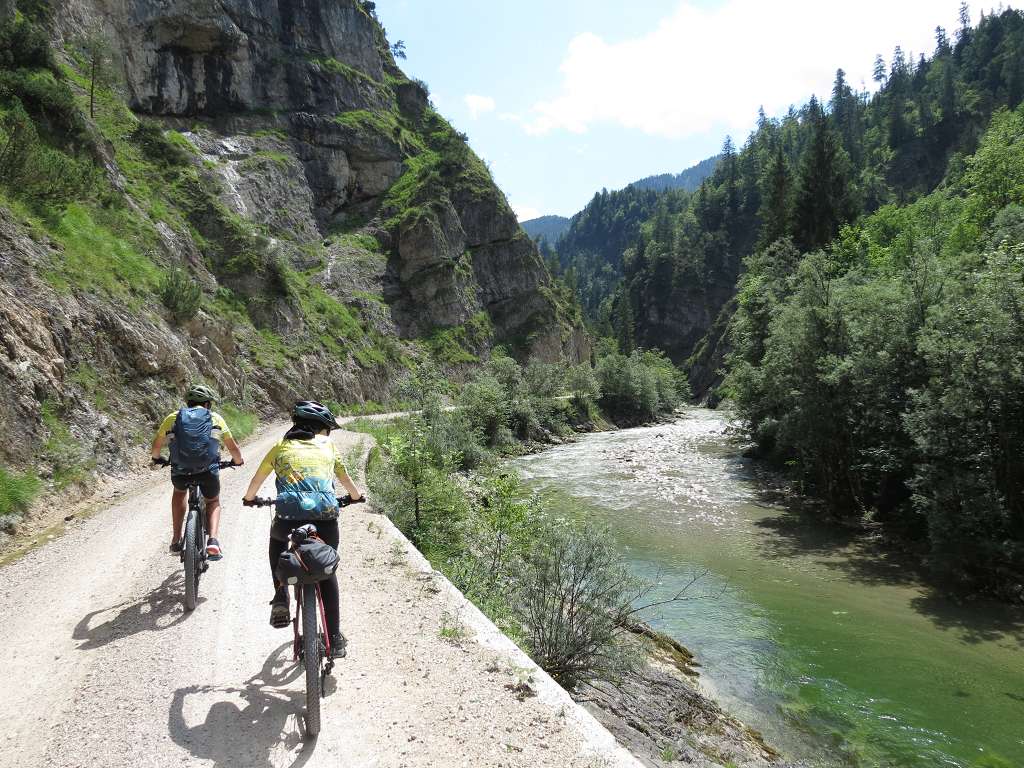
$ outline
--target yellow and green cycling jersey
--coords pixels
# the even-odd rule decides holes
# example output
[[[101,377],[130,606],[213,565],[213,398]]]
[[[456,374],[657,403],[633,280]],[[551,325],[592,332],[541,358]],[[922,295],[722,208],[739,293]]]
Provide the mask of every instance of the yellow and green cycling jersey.
[[[327,436],[318,435],[308,440],[282,440],[271,449],[260,464],[259,472],[276,473],[277,502],[276,511],[278,517],[297,520],[335,518],[339,512],[333,483],[334,477],[346,474],[344,464],[333,442]]]

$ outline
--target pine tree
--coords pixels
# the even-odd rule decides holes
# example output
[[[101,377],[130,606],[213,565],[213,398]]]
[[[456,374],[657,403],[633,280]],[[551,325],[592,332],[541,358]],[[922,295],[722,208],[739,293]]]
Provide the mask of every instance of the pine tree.
[[[895,47],[890,75],[887,84],[887,90],[889,99],[888,110],[888,128],[889,146],[894,149],[899,149],[910,137],[910,131],[906,119],[906,112],[907,94],[910,89],[910,83],[909,72],[904,54],[900,46]]]
[[[635,335],[635,324],[629,291],[623,287],[619,290],[614,303],[614,318],[613,322],[620,351],[624,354],[629,354],[636,348]]]
[[[826,246],[834,237],[842,224],[849,220],[852,214],[851,197],[848,178],[849,172],[849,161],[817,100],[812,98],[808,119],[813,128],[813,136],[802,157],[794,214],[794,232],[796,244],[807,252]]]
[[[873,80],[880,85],[884,83],[887,77],[886,72],[886,66],[883,58],[881,54],[877,54],[876,57],[873,70]]]
[[[960,26],[957,32],[956,43],[956,51],[958,58],[963,50],[971,42],[972,34],[971,17],[969,7],[967,2],[962,2],[959,12],[959,20]]]
[[[655,219],[653,231],[653,239],[668,252],[672,252],[675,246],[674,237],[674,230],[667,206],[666,200],[663,198],[659,204]]]
[[[788,162],[780,141],[777,145],[764,182],[763,201],[759,214],[762,224],[759,247],[763,248],[789,234],[791,225],[792,207],[792,180]]]
[[[859,160],[861,140],[860,113],[860,103],[847,82],[844,70],[838,68],[833,88],[831,103],[831,116],[842,141],[843,148],[851,158],[854,165],[859,167]]]
[[[739,179],[739,171],[737,157],[734,144],[731,136],[727,136],[723,145],[719,167],[720,177],[724,186],[726,211],[726,227],[734,224],[740,208]]]

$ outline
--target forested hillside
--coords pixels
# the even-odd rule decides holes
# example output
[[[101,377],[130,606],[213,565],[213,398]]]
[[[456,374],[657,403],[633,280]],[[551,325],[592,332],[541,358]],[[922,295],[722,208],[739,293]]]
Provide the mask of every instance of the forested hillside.
[[[584,209],[566,222],[558,238],[546,237],[546,252],[557,251],[556,268],[564,272],[570,285],[574,287],[591,319],[598,320],[602,304],[614,291],[623,276],[622,256],[625,249],[638,239],[641,224],[654,214],[657,193],[692,192],[713,172],[719,160],[718,156],[705,160],[679,174],[664,174],[641,179],[618,191],[597,193]],[[674,195],[668,195],[667,204],[678,210],[680,204],[672,202]],[[602,328],[607,333],[607,321]]]
[[[521,226],[528,235],[535,240],[544,240],[550,244],[555,244],[568,228],[570,222],[568,218],[555,215],[548,215],[521,222]]]
[[[856,93],[839,69],[830,98],[811,101],[778,120],[761,114],[757,127],[740,149],[727,140],[715,173],[692,195],[675,192],[649,196],[635,189],[596,198],[563,243],[563,260],[581,232],[596,233],[614,246],[616,255],[575,278],[583,304],[623,346],[660,347],[688,367],[699,396],[729,373],[720,393],[733,398],[763,453],[791,470],[827,502],[830,514],[872,517],[920,546],[938,569],[1008,595],[1024,597],[1024,333],[1022,273],[1024,221],[1024,14],[1013,9],[987,15],[973,28],[964,7],[961,28],[951,36],[939,27],[933,55],[910,60],[898,47],[889,62],[875,61],[876,94]]]
[[[676,189],[692,192],[696,190],[706,178],[714,172],[720,157],[715,156],[706,159],[678,174],[662,174],[646,177],[630,184],[631,187],[661,191]]]

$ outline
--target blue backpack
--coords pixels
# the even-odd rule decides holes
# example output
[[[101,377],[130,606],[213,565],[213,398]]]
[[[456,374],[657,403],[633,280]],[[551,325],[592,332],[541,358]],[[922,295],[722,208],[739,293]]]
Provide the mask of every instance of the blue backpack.
[[[176,474],[197,474],[209,471],[219,458],[219,444],[213,437],[213,425],[211,413],[207,408],[201,407],[179,409],[172,431],[174,438],[170,446],[170,459]]]

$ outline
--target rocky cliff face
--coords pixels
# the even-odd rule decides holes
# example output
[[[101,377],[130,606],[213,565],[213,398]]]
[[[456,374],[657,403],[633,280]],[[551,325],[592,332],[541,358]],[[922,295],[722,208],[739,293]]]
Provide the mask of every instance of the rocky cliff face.
[[[104,30],[120,82],[116,95],[101,88],[95,120],[84,118],[90,154],[104,176],[93,201],[54,210],[35,227],[0,203],[0,400],[0,430],[0,463],[17,465],[64,442],[83,445],[83,464],[118,465],[189,379],[204,378],[250,409],[272,410],[303,394],[343,403],[387,398],[403,372],[419,358],[440,355],[440,364],[466,364],[502,343],[521,358],[580,359],[589,351],[577,310],[554,290],[545,266],[479,159],[430,105],[426,89],[400,72],[373,12],[357,0],[72,0],[52,7],[53,48],[71,65],[67,81],[86,116],[88,83],[77,50],[84,30]],[[198,308],[180,315],[174,301],[160,301],[175,273],[203,286]],[[82,252],[84,229],[101,239]]]
[[[236,212],[262,225],[275,224],[274,233],[302,244],[351,228],[349,222],[383,212],[393,217],[389,226],[368,229],[395,259],[385,276],[384,295],[395,299],[399,333],[408,338],[464,323],[480,309],[487,311],[499,342],[514,342],[523,354],[547,357],[578,356],[583,340],[578,328],[567,328],[543,293],[549,278],[540,259],[520,229],[509,206],[475,156],[465,146],[444,147],[456,167],[416,202],[432,214],[422,218],[402,218],[402,205],[387,207],[386,193],[409,171],[409,162],[437,149],[424,145],[423,131],[451,131],[432,111],[424,87],[406,78],[395,64],[380,26],[362,2],[330,0],[280,3],[275,0],[73,0],[58,18],[66,40],[82,27],[112,29],[132,109],[180,126],[200,118],[218,142],[205,156],[219,162],[229,202]],[[246,138],[268,129],[283,132],[285,139],[276,149],[301,169],[302,177],[281,186],[260,167],[246,166],[256,145]],[[266,222],[266,212],[286,209],[297,214],[293,221]],[[473,275],[456,275],[454,267],[468,253]],[[249,188],[251,206],[237,204],[247,194],[238,185]],[[530,340],[517,338],[525,331],[536,335]],[[261,186],[255,201],[250,196],[255,186]],[[478,178],[462,184],[473,171]],[[550,335],[536,332],[549,325]],[[451,144],[465,143],[456,135]]]

